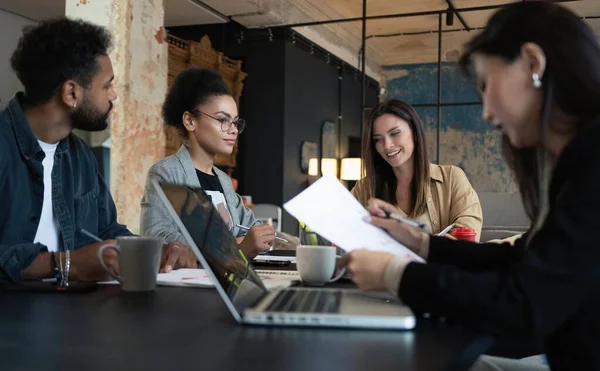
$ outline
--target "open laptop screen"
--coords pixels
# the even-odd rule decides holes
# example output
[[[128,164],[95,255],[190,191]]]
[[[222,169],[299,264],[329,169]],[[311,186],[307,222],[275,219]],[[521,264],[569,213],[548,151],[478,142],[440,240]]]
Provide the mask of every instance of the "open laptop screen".
[[[238,312],[256,303],[267,291],[264,285],[239,247],[235,239],[209,198],[202,189],[196,189],[185,186],[172,185],[162,183],[160,187],[195,245],[209,266],[203,268],[211,270],[220,285]]]

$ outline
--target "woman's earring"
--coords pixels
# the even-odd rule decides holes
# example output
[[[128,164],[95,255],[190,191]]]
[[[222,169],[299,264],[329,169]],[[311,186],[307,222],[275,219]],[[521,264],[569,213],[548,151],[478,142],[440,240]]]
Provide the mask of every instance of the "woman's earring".
[[[534,88],[538,89],[541,88],[542,84],[542,82],[538,74],[537,73],[533,73],[532,77],[533,83]]]
[[[73,105],[73,108],[76,108],[77,104],[76,101]]]

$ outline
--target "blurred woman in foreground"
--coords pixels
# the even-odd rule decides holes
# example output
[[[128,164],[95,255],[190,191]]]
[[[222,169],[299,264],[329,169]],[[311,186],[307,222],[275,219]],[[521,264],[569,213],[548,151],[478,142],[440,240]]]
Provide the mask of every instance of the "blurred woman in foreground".
[[[533,336],[542,340],[550,369],[555,370],[585,370],[600,369],[600,354],[596,349],[600,339],[600,235],[597,230],[600,211],[600,173],[597,169],[600,159],[600,49],[595,33],[576,15],[555,2],[514,2],[493,15],[484,31],[468,43],[460,64],[476,80],[483,102],[483,117],[504,133],[507,161],[515,173],[526,209],[532,220],[532,228],[512,246],[505,244],[477,244],[431,236],[399,222],[383,218],[383,211],[393,206],[379,200],[370,200],[371,223],[387,230],[392,236],[427,260],[428,264],[411,262],[389,254],[355,250],[341,259],[353,276],[353,280],[363,289],[389,289],[415,311],[445,316],[494,335],[516,339]],[[483,357],[477,366],[481,369],[528,369],[525,365],[513,360],[513,366]],[[531,370],[546,366],[534,365]]]

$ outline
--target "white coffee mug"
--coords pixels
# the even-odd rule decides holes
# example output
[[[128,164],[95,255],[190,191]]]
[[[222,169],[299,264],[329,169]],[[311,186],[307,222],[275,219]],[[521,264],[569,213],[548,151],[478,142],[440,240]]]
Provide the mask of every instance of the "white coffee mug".
[[[296,249],[296,263],[298,272],[302,280],[307,283],[321,285],[339,280],[345,274],[346,269],[342,268],[338,274],[332,278],[334,272],[337,265],[337,261],[336,248],[331,246],[299,245]]]

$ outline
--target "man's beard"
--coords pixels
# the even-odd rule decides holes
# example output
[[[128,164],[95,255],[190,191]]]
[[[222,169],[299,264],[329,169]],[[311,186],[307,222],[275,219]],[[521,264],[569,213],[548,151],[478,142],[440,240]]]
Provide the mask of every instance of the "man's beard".
[[[97,109],[90,103],[88,99],[84,98],[83,104],[76,110],[72,112],[71,116],[72,128],[80,130],[94,132],[101,131],[107,128],[108,124],[108,118],[113,106],[112,102],[109,102],[109,109],[104,113]]]

